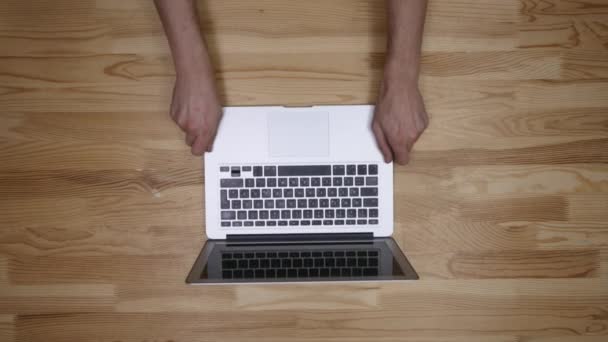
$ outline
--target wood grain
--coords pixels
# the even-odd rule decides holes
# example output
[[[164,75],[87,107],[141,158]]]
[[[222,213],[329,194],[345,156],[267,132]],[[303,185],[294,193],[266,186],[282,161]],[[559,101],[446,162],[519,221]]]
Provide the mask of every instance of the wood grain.
[[[183,281],[204,242],[202,161],[190,156],[182,134],[167,115],[175,75],[167,43],[151,0],[7,0],[0,2],[0,341],[236,341],[353,342],[365,341],[522,342],[605,342],[608,331],[608,69],[608,3],[604,0],[429,0],[423,47],[420,85],[432,123],[415,147],[411,164],[395,168],[395,237],[422,278],[416,282],[192,287]],[[200,0],[199,9],[221,99],[225,105],[291,105],[375,103],[385,56],[385,5],[383,0]]]

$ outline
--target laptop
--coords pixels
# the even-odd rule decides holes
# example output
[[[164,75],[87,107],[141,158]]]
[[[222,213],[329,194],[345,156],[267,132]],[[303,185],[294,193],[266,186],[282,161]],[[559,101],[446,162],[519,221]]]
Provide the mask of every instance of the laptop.
[[[418,279],[416,272],[391,236],[393,231],[393,165],[384,163],[370,127],[374,108],[368,105],[343,106],[281,107],[225,107],[212,152],[205,155],[205,212],[207,240],[185,282],[192,284],[263,283],[346,281],[408,280]]]

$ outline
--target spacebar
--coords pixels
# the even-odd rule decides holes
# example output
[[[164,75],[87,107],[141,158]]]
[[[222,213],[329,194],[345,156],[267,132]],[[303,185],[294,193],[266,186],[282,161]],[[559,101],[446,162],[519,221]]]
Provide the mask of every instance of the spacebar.
[[[278,166],[278,176],[300,176],[331,175],[331,166],[327,165],[306,165],[302,166]]]

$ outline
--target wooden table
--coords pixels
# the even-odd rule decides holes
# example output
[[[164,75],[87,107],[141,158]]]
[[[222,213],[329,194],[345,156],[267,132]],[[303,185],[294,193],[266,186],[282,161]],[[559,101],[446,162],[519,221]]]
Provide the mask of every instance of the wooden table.
[[[607,341],[608,325],[608,2],[604,0],[430,0],[425,36],[421,85],[432,123],[416,147],[411,165],[395,168],[395,236],[423,279],[415,282],[335,285],[239,286],[192,287],[183,281],[204,241],[202,160],[190,156],[182,135],[167,116],[174,74],[167,45],[151,0],[2,0],[0,8],[0,341],[321,341]],[[375,102],[385,47],[383,2],[379,0],[215,0],[201,2],[200,7],[224,103],[232,105],[273,104],[350,104]]]

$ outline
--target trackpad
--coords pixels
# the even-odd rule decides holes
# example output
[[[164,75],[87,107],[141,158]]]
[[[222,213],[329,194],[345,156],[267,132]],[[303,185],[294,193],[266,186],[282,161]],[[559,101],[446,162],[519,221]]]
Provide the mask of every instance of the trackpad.
[[[329,153],[329,118],[327,112],[287,112],[273,112],[268,114],[269,140],[269,153],[271,157],[327,157]]]

